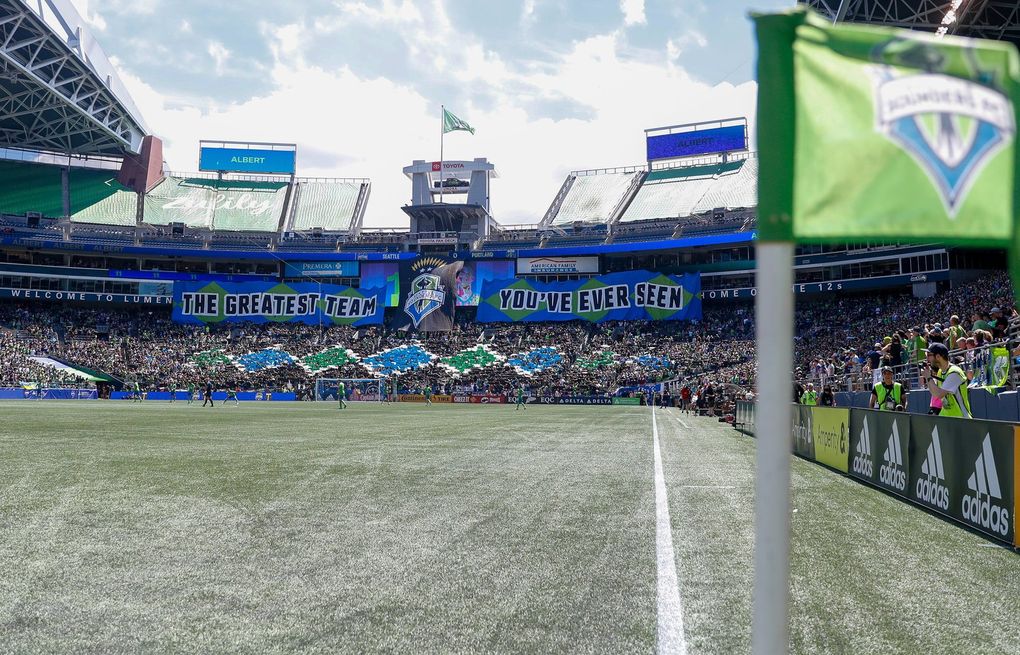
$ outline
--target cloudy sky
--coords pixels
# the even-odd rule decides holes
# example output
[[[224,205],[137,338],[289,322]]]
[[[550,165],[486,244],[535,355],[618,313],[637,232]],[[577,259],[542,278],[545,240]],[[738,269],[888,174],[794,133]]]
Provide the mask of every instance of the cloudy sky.
[[[414,159],[438,160],[441,103],[476,128],[476,135],[458,132],[446,135],[446,159],[490,158],[501,174],[492,189],[492,214],[503,223],[533,223],[541,218],[569,170],[641,164],[644,156],[643,128],[744,115],[754,124],[754,43],[747,12],[792,7],[793,0],[303,0],[292,2],[179,0],[75,0],[125,81],[151,130],[164,140],[167,165],[174,171],[196,171],[200,138],[298,143],[299,176],[370,177],[373,185],[366,226],[407,226],[399,207],[410,200],[410,184],[400,171]]]

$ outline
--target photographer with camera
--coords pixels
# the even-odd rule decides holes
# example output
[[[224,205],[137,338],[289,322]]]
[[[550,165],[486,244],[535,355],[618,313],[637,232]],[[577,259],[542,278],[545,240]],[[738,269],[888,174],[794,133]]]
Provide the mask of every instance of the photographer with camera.
[[[881,382],[875,384],[869,401],[869,408],[887,411],[905,411],[907,404],[907,391],[903,387],[901,383],[893,381],[893,367],[886,366],[881,369]]]
[[[960,367],[949,362],[949,349],[942,343],[932,343],[926,350],[926,362],[921,365],[920,373],[922,385],[926,387],[934,398],[940,399],[942,403],[941,416],[972,417],[968,394],[966,374]]]

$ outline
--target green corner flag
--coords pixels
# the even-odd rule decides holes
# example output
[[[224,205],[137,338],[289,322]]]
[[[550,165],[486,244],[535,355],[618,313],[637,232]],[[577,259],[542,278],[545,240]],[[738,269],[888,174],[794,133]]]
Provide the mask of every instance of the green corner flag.
[[[835,25],[804,9],[754,17],[758,41],[759,238],[764,241],[849,243],[876,240],[998,247],[1011,246],[1020,202],[1016,135],[1020,90],[1020,57],[1010,43],[956,38],[935,39],[932,35],[890,28],[844,24]]]
[[[467,131],[474,135],[475,129],[463,120],[459,118],[444,108],[443,111],[443,126],[442,130],[443,134],[454,131]]]

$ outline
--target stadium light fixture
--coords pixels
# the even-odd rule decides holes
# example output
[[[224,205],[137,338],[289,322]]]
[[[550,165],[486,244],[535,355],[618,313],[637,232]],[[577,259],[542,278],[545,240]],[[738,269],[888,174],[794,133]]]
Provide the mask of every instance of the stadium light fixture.
[[[950,27],[957,22],[959,16],[958,12],[960,7],[963,3],[963,0],[952,0],[951,6],[946,12],[936,32],[936,38],[942,38],[947,34]]]

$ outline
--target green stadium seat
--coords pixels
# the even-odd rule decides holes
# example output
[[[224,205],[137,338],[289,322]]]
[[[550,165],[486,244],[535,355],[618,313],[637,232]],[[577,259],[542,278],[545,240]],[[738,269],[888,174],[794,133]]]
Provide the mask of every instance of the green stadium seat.
[[[286,198],[288,182],[260,182],[229,180],[218,181],[204,178],[186,178],[169,176],[146,195],[144,202],[144,222],[153,225],[165,225],[179,221],[190,227],[232,231],[277,231]]]
[[[326,231],[349,231],[355,218],[355,210],[364,184],[357,182],[319,181],[299,181],[296,188],[294,219],[290,229],[298,231],[320,228]]]
[[[59,218],[64,216],[62,193],[61,168],[57,166],[46,165],[6,160],[0,160],[0,214],[24,215],[28,212],[38,212],[46,217]]]
[[[137,203],[137,193],[116,181],[116,172],[109,170],[81,169],[71,169],[69,176],[69,188],[72,222],[125,226],[136,225]]]

